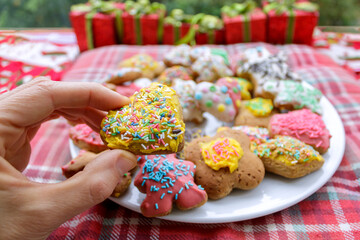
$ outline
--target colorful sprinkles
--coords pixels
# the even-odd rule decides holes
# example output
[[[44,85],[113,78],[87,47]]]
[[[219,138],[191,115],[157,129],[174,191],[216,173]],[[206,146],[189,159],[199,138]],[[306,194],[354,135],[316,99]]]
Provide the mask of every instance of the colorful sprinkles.
[[[243,150],[240,145],[235,139],[229,138],[219,138],[215,140],[207,143],[201,143],[201,150],[202,156],[206,165],[215,170],[222,168],[229,167],[230,174],[238,168],[238,163],[239,159],[243,156]]]
[[[142,156],[139,162],[140,170],[137,175],[134,184],[138,187],[141,192],[146,192],[147,194],[146,198],[143,203],[142,211],[145,216],[154,216],[163,212],[167,212],[171,210],[172,204],[166,204],[165,201],[180,201],[176,204],[182,206],[184,201],[191,201],[191,194],[203,194],[201,201],[205,201],[207,199],[205,191],[201,186],[197,186],[194,182],[195,165],[192,162],[176,159],[174,154],[169,155],[158,155]],[[150,201],[150,205],[145,204]],[[194,203],[195,206],[200,203]],[[185,194],[187,196],[180,197]]]
[[[131,147],[139,149],[143,153],[151,153],[160,150],[170,150],[176,153],[179,144],[182,142],[185,129],[185,125],[182,120],[178,108],[180,107],[174,90],[162,84],[154,83],[148,88],[142,89],[131,97],[131,104],[125,106],[115,111],[110,111],[103,121],[101,133],[108,143],[109,148],[118,148],[119,145],[125,146],[131,150]]]
[[[264,143],[259,145],[255,148],[254,153],[258,155],[260,158],[264,157],[283,162],[288,165],[303,164],[307,162],[316,161],[323,161],[323,157],[315,150],[310,146],[304,143],[297,139],[291,137],[285,136],[277,136],[276,138],[268,140]]]
[[[273,104],[271,99],[255,98],[244,102],[245,106],[254,116],[261,117],[265,117],[270,115],[273,109]]]

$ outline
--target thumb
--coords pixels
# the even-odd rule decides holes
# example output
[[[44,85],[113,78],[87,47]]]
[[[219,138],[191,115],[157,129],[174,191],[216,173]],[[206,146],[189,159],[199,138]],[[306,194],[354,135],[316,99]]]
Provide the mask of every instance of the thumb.
[[[59,221],[59,225],[76,215],[97,204],[103,201],[110,196],[123,175],[135,167],[137,163],[135,155],[126,151],[120,150],[110,150],[101,154],[87,165],[83,170],[67,180],[58,184],[46,185],[42,190],[42,199],[55,207],[52,210],[52,216]]]

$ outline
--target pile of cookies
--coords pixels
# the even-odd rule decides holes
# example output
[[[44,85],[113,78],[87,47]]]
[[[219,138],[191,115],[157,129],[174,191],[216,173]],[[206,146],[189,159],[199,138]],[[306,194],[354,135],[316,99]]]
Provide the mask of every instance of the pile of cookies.
[[[130,97],[131,103],[121,108],[110,111],[102,121],[100,134],[83,124],[70,128],[70,136],[76,146],[83,149],[77,157],[63,167],[63,174],[68,177],[83,169],[85,165],[96,157],[98,153],[107,149],[123,149],[138,155],[138,170],[134,179],[134,185],[146,196],[140,207],[144,216],[151,217],[163,216],[170,213],[174,203],[182,210],[186,210],[201,206],[209,199],[221,199],[230,194],[233,189],[249,190],[258,186],[265,177],[265,171],[288,178],[298,178],[320,169],[324,162],[322,155],[329,149],[331,136],[322,119],[320,102],[321,92],[302,83],[301,79],[289,69],[284,53],[272,54],[263,47],[247,49],[239,55],[235,63],[231,63],[226,51],[218,48],[200,47],[191,47],[187,45],[181,45],[166,54],[162,62],[154,60],[151,56],[142,54],[136,55],[119,63],[119,69],[104,80],[105,83],[126,89],[132,89],[133,93]],[[209,113],[228,126],[219,128],[215,136],[205,136],[198,127],[190,129],[187,123],[200,124],[205,121],[204,112]],[[125,192],[131,183],[133,171],[125,174],[111,196],[118,197]],[[142,81],[142,89],[132,87],[135,81]]]

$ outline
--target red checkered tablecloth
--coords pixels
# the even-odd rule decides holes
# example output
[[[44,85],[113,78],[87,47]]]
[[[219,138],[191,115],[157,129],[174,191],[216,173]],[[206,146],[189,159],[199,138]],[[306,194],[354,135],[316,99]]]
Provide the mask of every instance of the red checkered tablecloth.
[[[360,239],[360,97],[360,85],[351,73],[340,67],[327,57],[306,46],[290,45],[278,47],[262,44],[272,51],[283,50],[289,55],[289,63],[295,71],[299,73],[303,79],[321,90],[336,108],[342,119],[346,133],[346,151],[340,166],[332,178],[314,194],[303,201],[287,209],[267,216],[245,221],[220,224],[194,224],[180,223],[157,219],[150,219],[107,200],[66,222],[53,232],[49,239]],[[61,174],[61,166],[71,160],[69,148],[68,126],[65,120],[60,119],[44,123],[32,143],[33,150],[30,163],[24,173],[32,180],[51,183],[66,180]],[[120,60],[140,52],[147,53],[160,60],[163,54],[169,50],[171,46],[110,46],[83,53],[64,77],[63,81],[100,81],[107,74],[109,69],[114,69]],[[258,45],[259,44],[239,44],[225,47],[232,58],[246,47]]]

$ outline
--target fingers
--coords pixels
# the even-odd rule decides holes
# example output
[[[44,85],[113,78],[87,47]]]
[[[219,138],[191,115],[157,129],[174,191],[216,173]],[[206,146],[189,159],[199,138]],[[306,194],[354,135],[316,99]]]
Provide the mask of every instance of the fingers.
[[[83,171],[75,175],[71,178],[61,183],[53,185],[46,185],[42,190],[45,202],[49,202],[55,207],[50,211],[54,211],[59,224],[80,213],[92,206],[103,201],[110,196],[115,187],[120,180],[122,175],[132,169],[136,166],[136,156],[126,151],[118,150],[110,150],[99,155],[96,159],[92,161],[85,167]]]
[[[100,125],[102,120],[106,115],[107,114],[103,111],[98,110],[93,108],[85,108],[81,109],[64,109],[54,112],[64,117],[68,120],[72,122],[79,123],[85,123],[91,127],[94,131],[99,132],[100,130]]]
[[[57,110],[66,109],[72,109],[91,108],[105,111],[117,108],[129,103],[129,99],[115,92],[110,90],[98,83],[81,83],[57,82],[51,81],[45,78],[39,78],[23,85],[11,92],[6,94],[0,103],[0,111],[5,113],[3,117],[10,120],[13,125],[20,126],[28,126],[39,123],[47,119],[48,116]],[[99,122],[96,119],[92,121]]]

